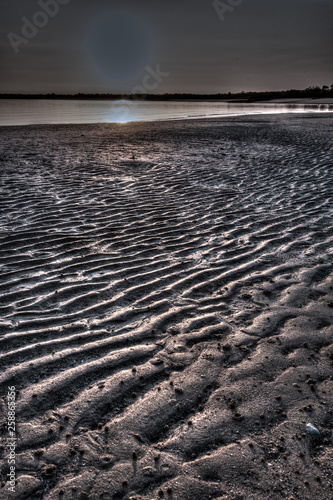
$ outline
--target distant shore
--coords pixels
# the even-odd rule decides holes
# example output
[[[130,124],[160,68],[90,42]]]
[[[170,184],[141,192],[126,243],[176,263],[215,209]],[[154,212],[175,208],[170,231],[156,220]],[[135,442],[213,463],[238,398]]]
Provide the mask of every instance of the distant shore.
[[[0,94],[0,99],[31,99],[74,100],[136,100],[159,101],[172,101],[176,100],[193,101],[210,101],[241,102],[247,103],[256,102],[282,102],[290,103],[294,102],[303,103],[319,102],[326,103],[333,103],[333,89],[326,88],[326,91],[317,87],[301,90],[292,90],[282,91],[225,93],[207,94],[180,93],[164,94],[130,94],[108,93],[96,93],[56,94],[52,93],[44,94],[18,94],[6,93]]]

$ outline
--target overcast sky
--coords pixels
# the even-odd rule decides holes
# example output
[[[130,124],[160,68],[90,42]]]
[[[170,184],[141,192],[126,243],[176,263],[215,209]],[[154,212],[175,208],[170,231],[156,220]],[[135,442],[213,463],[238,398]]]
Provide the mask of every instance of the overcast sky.
[[[1,34],[0,49],[1,65],[0,92],[46,93],[107,92],[121,92],[128,93],[143,87],[154,93],[179,92],[196,92],[201,93],[256,90],[276,90],[333,84],[333,36],[332,32],[333,0],[219,0],[214,2],[209,0],[1,0]],[[44,1],[45,9],[40,6]]]

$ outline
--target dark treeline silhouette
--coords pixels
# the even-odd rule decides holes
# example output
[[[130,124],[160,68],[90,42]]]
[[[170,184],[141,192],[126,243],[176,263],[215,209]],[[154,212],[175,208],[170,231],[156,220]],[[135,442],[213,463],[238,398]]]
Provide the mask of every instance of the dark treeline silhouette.
[[[225,100],[232,101],[236,100],[240,102],[249,102],[268,101],[274,99],[282,99],[311,98],[316,99],[326,97],[333,97],[333,85],[324,87],[315,86],[309,87],[303,90],[298,90],[294,89],[283,91],[249,92],[208,94],[189,94],[185,93],[159,94],[116,94],[106,93],[90,94],[86,93],[68,94],[0,94],[0,99],[53,99],[72,100],[76,99],[107,100],[146,100],[157,101],[180,100]]]

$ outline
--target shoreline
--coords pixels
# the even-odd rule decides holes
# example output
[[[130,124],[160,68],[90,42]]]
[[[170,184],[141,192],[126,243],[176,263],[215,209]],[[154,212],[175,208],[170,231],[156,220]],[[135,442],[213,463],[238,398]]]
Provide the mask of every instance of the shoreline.
[[[52,126],[89,126],[110,125],[123,126],[137,124],[150,124],[176,122],[206,121],[227,119],[253,117],[254,118],[264,116],[283,116],[288,117],[305,115],[306,116],[330,116],[333,111],[333,110],[321,110],[293,111],[259,112],[234,114],[191,117],[179,117],[144,120],[137,120],[125,122],[78,122],[68,123],[64,122],[54,123],[41,123],[6,125],[0,125],[0,130],[5,128],[18,127]]]

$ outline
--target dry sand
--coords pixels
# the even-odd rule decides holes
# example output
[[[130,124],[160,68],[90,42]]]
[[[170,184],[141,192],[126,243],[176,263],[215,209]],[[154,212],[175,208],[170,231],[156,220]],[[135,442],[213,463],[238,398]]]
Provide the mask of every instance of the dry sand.
[[[8,483],[1,482],[0,499],[75,499],[200,500],[333,499],[332,459],[333,395],[333,248],[332,203],[333,176],[332,145],[333,118],[329,115],[268,116],[149,124],[15,127],[1,128],[1,280],[0,367],[2,428],[1,469],[3,480],[7,473],[6,387],[17,386],[17,493],[8,493]]]

